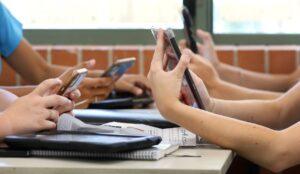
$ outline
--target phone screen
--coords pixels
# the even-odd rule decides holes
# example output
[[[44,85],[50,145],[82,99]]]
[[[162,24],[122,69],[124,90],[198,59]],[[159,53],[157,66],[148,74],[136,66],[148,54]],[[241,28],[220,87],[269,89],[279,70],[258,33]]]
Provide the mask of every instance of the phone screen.
[[[134,60],[136,59],[130,59],[129,61],[125,61],[121,62],[115,64],[106,71],[102,76],[103,77],[111,77],[113,81],[117,81],[128,69],[134,65],[135,61]]]

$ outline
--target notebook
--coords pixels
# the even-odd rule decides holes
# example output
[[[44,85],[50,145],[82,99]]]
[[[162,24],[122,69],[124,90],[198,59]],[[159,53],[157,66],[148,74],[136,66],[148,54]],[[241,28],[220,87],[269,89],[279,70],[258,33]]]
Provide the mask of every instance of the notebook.
[[[162,144],[162,143],[149,148],[140,150],[136,150],[127,152],[105,153],[95,152],[83,152],[71,151],[37,150],[18,150],[0,149],[0,157],[50,157],[71,158],[75,158],[98,159],[113,159],[136,160],[158,160],[174,152],[178,149],[178,146],[174,145],[166,144]]]
[[[61,131],[79,131],[99,133],[112,133],[126,135],[134,135],[147,136],[145,135],[159,136],[162,138],[162,142],[167,144],[171,144],[183,146],[196,146],[199,139],[195,134],[181,127],[169,128],[162,129],[147,125],[143,124],[136,124],[116,122],[111,122],[96,126],[97,125],[93,125],[87,124],[81,121],[74,117],[67,114],[63,114],[58,121],[57,129]],[[129,110],[125,112],[130,112]],[[150,112],[152,111],[147,111]]]
[[[144,108],[153,103],[153,100],[151,96],[147,94],[146,93],[140,96],[134,96],[133,94],[129,93],[117,93],[114,95],[110,95],[110,97],[105,100],[100,101],[89,105],[89,109],[119,109],[138,108]],[[114,94],[113,91],[112,94]]]
[[[76,110],[76,108],[73,112],[75,115],[75,117],[81,120],[86,123],[93,124],[97,125],[110,122],[115,122],[132,123],[143,124],[160,128],[170,128],[179,127],[179,126],[175,124],[168,121],[161,116],[159,112],[155,111],[156,112],[152,111],[151,112],[144,109],[139,110],[136,113],[137,109],[133,109],[132,112],[128,111],[129,110],[124,111],[120,110],[115,110],[93,109],[84,109]]]

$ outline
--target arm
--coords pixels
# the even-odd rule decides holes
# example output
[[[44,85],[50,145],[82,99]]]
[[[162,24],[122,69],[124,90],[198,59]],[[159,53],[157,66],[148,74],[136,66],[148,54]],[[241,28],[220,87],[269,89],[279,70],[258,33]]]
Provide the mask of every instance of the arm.
[[[36,86],[1,86],[1,89],[3,89],[10,92],[19,97],[23,96],[28,94],[34,90]]]
[[[179,100],[182,79],[184,72],[188,66],[190,59],[188,55],[183,53],[181,58],[178,64],[174,70],[166,72],[163,69],[163,58],[165,49],[163,33],[161,30],[158,35],[157,47],[153,58],[148,76],[150,81],[153,94],[158,108],[162,115],[167,119],[177,124],[186,128],[211,142],[223,147],[234,150],[239,154],[252,161],[262,166],[275,172],[278,172],[289,167],[300,163],[300,159],[299,155],[300,151],[298,147],[300,142],[300,138],[298,135],[300,128],[299,122],[291,127],[281,131],[274,130],[255,124],[226,117],[205,111],[182,104]],[[295,90],[293,90],[288,97],[293,96]],[[291,102],[295,102],[295,98],[300,96],[295,96]],[[287,97],[282,97],[284,102]]]
[[[222,147],[234,150],[240,155],[274,172],[278,172],[292,166],[300,163],[299,153],[300,153],[298,146],[300,142],[300,137],[297,135],[300,130],[300,124],[298,123],[291,127],[285,130],[277,131],[255,124],[237,120],[207,112],[197,109],[189,107],[178,102],[173,102],[171,107],[161,108],[162,113],[166,118],[191,131],[199,135],[203,138]]]
[[[259,90],[251,89],[226,82],[221,79],[213,66],[211,62],[205,59],[199,55],[193,53],[189,50],[185,49],[184,51],[187,55],[191,57],[191,60],[189,68],[199,77],[203,80],[208,89],[210,95],[213,97],[221,99],[235,100],[254,99],[275,99],[281,96],[282,95],[281,93]]]
[[[66,69],[66,67],[57,66],[48,64],[37,52],[33,50],[32,46],[24,39],[22,39],[19,45],[10,56],[6,59],[9,64],[25,79],[29,82],[34,83],[32,84],[37,84],[46,79],[53,77],[57,77],[63,73]]]
[[[209,33],[199,29],[197,32],[197,36],[203,41],[203,45],[198,45],[201,56],[202,54],[206,58],[213,64],[217,71],[220,76],[220,78],[228,82],[232,83],[249,88],[265,90],[282,92],[286,91],[297,81],[300,76],[300,69],[289,75],[273,75],[255,72],[250,71],[237,67],[236,67],[219,62],[212,37]]]
[[[219,63],[216,67],[216,69],[221,78],[222,79],[229,82],[250,88],[274,91],[286,91],[293,85],[295,78],[293,77],[297,76],[300,77],[300,69],[292,74],[284,75],[274,75],[255,72],[250,71],[237,67],[236,67],[222,63]]]

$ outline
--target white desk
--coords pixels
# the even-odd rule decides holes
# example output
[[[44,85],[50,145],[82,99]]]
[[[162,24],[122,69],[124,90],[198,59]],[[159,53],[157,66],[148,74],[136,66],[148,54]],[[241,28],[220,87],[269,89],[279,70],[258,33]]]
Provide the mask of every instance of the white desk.
[[[225,174],[229,167],[233,159],[233,153],[229,150],[196,148],[198,149],[180,149],[175,153],[196,154],[202,157],[184,157],[172,156],[166,157],[158,161],[135,161],[107,160],[98,161],[71,159],[57,159],[35,158],[0,158],[0,174],[105,174],[135,174],[139,173],[148,174],[188,174]]]

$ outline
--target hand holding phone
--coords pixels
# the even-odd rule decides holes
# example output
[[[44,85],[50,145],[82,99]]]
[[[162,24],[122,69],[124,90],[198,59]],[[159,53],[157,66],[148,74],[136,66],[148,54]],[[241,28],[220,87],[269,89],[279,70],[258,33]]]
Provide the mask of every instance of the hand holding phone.
[[[63,75],[59,76],[63,83],[58,92],[56,93],[59,95],[65,95],[70,92],[78,88],[78,87],[82,81],[86,76],[88,71],[86,68],[81,68],[83,69],[72,70],[66,71]]]
[[[186,69],[184,75],[184,79],[183,77],[181,92],[183,96],[183,102],[188,105],[202,109],[205,109],[204,105],[201,98],[199,94],[196,86],[190,73],[188,69]],[[181,52],[179,48],[175,39],[175,35],[171,29],[168,29],[164,31],[165,37],[165,41],[167,44],[166,53],[167,57],[166,66],[167,70],[173,70],[177,65],[181,56]],[[157,30],[153,29],[152,28],[152,33],[155,39],[157,39]]]
[[[128,69],[134,65],[136,59],[132,57],[133,58],[129,58],[119,59],[110,66],[101,76],[102,77],[108,77],[112,78],[114,82],[118,80],[123,74],[127,72]]]

